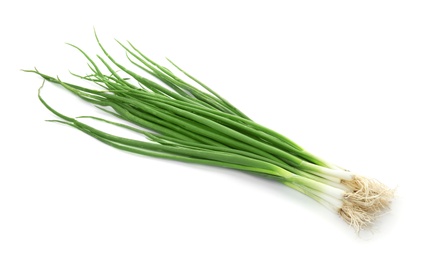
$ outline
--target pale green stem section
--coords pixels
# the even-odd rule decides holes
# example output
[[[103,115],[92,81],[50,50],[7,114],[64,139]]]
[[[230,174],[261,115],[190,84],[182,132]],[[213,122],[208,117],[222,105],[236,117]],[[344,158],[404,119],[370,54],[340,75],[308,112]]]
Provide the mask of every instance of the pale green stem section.
[[[341,179],[342,180],[352,180],[354,175],[349,172],[343,170],[337,169],[332,169],[324,167],[319,166],[305,161],[302,161],[300,165],[300,166],[304,168],[305,170],[320,176],[326,178],[330,176]]]
[[[341,189],[307,178],[299,175],[294,174],[282,168],[278,167],[277,172],[281,178],[282,177],[287,180],[285,181],[296,183],[317,191],[328,194],[329,195],[333,197],[338,199],[342,199],[345,193],[345,191]]]
[[[283,181],[282,183],[287,186],[296,190],[313,199],[319,203],[335,213],[338,213],[339,208],[341,208],[337,206],[340,205],[341,201],[336,199],[329,196],[325,196],[327,197],[325,198],[322,197],[320,192],[298,185],[294,183],[289,182],[285,182]]]
[[[304,171],[298,170],[296,170],[295,173],[304,177],[315,180],[315,181],[322,182],[322,183],[330,185],[335,184],[339,184],[341,183],[341,179],[335,177],[329,176],[321,176],[321,174],[316,174]]]

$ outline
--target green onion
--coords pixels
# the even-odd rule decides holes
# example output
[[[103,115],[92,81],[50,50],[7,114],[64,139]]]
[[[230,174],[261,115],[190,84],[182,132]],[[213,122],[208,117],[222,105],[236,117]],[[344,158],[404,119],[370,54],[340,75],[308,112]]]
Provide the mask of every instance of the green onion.
[[[254,174],[280,182],[312,198],[337,214],[358,231],[369,227],[377,217],[387,209],[393,196],[393,191],[379,182],[353,173],[336,166],[308,152],[286,137],[253,121],[242,112],[210,88],[186,72],[169,60],[173,67],[195,83],[192,84],[175,75],[171,70],[156,63],[141,52],[129,41],[127,46],[118,41],[134,68],[130,70],[115,60],[105,49],[95,34],[98,45],[108,60],[98,55],[97,58],[107,71],[102,71],[99,65],[79,47],[69,44],[80,52],[88,61],[89,73],[85,76],[71,74],[79,78],[97,85],[97,89],[80,86],[42,73],[37,70],[25,70],[39,75],[46,81],[59,85],[84,100],[115,117],[132,124],[126,124],[91,116],[69,117],[52,108],[41,96],[41,87],[38,94],[39,99],[43,105],[60,119],[51,121],[66,124],[112,147],[142,155],[193,163],[229,168]],[[143,141],[110,134],[82,122],[79,118],[89,118],[129,130],[146,137],[149,141]],[[162,83],[155,82],[134,71],[136,68],[154,77]]]

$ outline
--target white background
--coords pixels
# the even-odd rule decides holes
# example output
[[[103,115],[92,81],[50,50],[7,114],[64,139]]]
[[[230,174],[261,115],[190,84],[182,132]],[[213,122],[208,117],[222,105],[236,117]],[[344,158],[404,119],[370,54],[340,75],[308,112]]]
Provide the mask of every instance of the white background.
[[[141,1],[106,2],[76,1],[15,1],[2,4],[0,14],[1,42],[1,68],[0,259],[294,259],[405,259],[421,259],[419,235],[421,231],[421,155],[422,13],[421,1],[216,1]],[[37,89],[43,81],[38,77],[18,70],[36,67],[46,73],[69,79],[68,69],[83,74],[88,72],[84,58],[64,42],[75,43],[93,56],[100,53],[93,36],[94,25],[106,48],[118,58],[125,54],[112,39],[130,40],[149,56],[161,62],[168,57],[213,88],[258,122],[284,134],[319,156],[367,176],[374,177],[397,189],[397,197],[390,211],[379,221],[371,233],[358,235],[339,218],[312,200],[281,185],[234,171],[154,159],[127,153],[111,148],[69,127],[43,121],[56,118],[40,104],[37,98]],[[72,116],[92,114],[94,109],[55,86],[47,83],[42,95],[56,108]]]

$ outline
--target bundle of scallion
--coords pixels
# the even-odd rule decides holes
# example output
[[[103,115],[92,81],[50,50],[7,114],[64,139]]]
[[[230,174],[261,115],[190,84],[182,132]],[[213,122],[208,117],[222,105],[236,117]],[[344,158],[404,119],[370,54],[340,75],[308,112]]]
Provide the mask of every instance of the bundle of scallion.
[[[376,217],[388,208],[394,192],[378,181],[360,176],[329,163],[313,155],[282,135],[253,121],[211,89],[190,75],[169,60],[170,63],[194,83],[189,83],[177,76],[168,69],[156,63],[144,55],[128,41],[127,45],[118,42],[125,51],[131,64],[159,80],[161,84],[146,78],[125,67],[111,57],[95,35],[98,45],[109,61],[97,55],[107,72],[102,72],[95,62],[81,49],[71,44],[86,57],[91,73],[85,76],[73,75],[98,85],[98,89],[88,88],[62,81],[58,78],[52,77],[35,70],[25,70],[37,74],[45,80],[60,85],[82,99],[95,105],[100,109],[118,118],[131,123],[131,125],[115,122],[96,117],[87,117],[131,130],[148,138],[149,142],[127,138],[110,134],[77,120],[82,117],[72,118],[59,113],[44,101],[39,92],[38,96],[43,105],[62,120],[50,120],[67,124],[113,147],[138,154],[180,161],[235,169],[273,179],[309,196],[337,214],[358,231],[369,227]],[[192,85],[199,85],[202,90]]]

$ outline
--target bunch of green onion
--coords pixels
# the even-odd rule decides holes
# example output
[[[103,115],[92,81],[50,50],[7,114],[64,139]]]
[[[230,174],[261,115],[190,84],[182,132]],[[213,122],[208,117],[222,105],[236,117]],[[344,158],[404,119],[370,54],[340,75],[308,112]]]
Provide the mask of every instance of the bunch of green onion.
[[[86,101],[117,118],[131,123],[130,125],[95,117],[87,117],[136,132],[146,137],[150,141],[143,141],[110,134],[82,122],[78,118],[73,118],[62,114],[47,104],[41,96],[39,91],[38,97],[45,107],[61,119],[50,120],[71,126],[113,147],[138,154],[186,162],[223,167],[239,170],[269,178],[282,183],[312,198],[337,214],[358,231],[369,227],[377,216],[387,209],[393,196],[393,191],[378,181],[360,176],[325,161],[308,152],[284,136],[253,121],[211,89],[169,60],[172,65],[194,83],[189,83],[177,76],[173,72],[149,59],[129,42],[125,45],[117,41],[126,52],[128,58],[133,67],[158,79],[162,84],[147,78],[122,65],[110,56],[95,35],[98,44],[107,59],[97,55],[102,67],[108,72],[101,71],[98,65],[81,49],[71,44],[88,59],[90,72],[87,76],[73,75],[96,84],[98,88],[88,88],[73,84],[42,73],[37,70],[25,70],[37,74],[45,80],[59,85]]]

